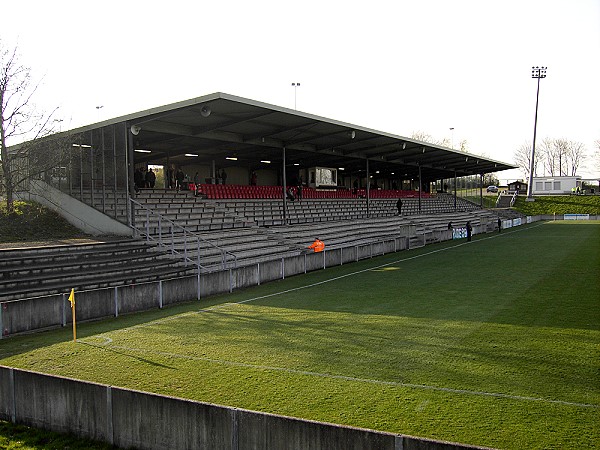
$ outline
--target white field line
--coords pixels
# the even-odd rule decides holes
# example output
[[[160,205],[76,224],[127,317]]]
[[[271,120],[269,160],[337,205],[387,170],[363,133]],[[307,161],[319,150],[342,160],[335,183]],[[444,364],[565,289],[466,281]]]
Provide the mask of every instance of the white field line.
[[[571,402],[566,401],[488,392],[475,391],[406,383],[366,379],[348,376],[327,374],[286,368],[257,365],[239,362],[183,355],[173,353],[111,345],[114,340],[104,333],[99,335],[89,337],[79,340],[85,343],[86,339],[102,338],[106,341],[98,345],[134,352],[150,353],[163,356],[203,361],[226,365],[252,368],[260,370],[269,370],[309,376],[313,376],[359,382],[438,391],[459,394],[485,396],[525,401],[534,401],[578,407],[593,408],[600,408],[600,405]],[[236,302],[230,302],[192,312],[185,313],[122,329],[117,332],[155,325],[174,320],[184,317],[236,305],[285,294],[291,292],[313,287],[395,264],[423,257],[469,244],[468,242],[462,242],[456,245],[397,260],[314,283]],[[479,241],[496,238],[525,230],[519,229],[472,241],[471,244]],[[534,225],[539,226],[543,224]]]
[[[198,310],[199,311],[188,312],[162,319],[158,319],[144,324],[136,325],[127,328],[123,328],[122,331],[143,327],[151,326],[174,320],[191,315],[198,314],[228,307],[232,305],[243,304],[267,298],[283,295],[288,293],[310,288],[367,272],[377,270],[388,266],[428,256],[441,252],[447,251],[467,245],[490,239],[494,239],[506,235],[528,230],[534,227],[542,226],[543,222],[526,229],[518,229],[482,238],[475,241],[467,242],[462,242],[455,245],[400,259],[368,268],[356,271],[310,284],[297,287],[236,302],[229,302]]]
[[[437,391],[456,394],[501,398],[520,401],[526,401],[555,404],[584,408],[590,408],[599,409],[600,405],[573,402],[543,398],[523,396],[500,393],[450,388],[418,384],[378,380],[331,374],[280,367],[261,365],[203,357],[184,355],[176,353],[158,351],[115,345],[110,345],[113,340],[103,335],[99,335],[105,339],[104,343],[96,344],[90,343],[87,345],[94,345],[132,352],[145,353],[153,354],[158,356],[208,362],[209,363],[260,370],[274,371],[299,375],[341,380],[346,381],[399,387],[415,389]],[[85,342],[85,338],[79,341]]]

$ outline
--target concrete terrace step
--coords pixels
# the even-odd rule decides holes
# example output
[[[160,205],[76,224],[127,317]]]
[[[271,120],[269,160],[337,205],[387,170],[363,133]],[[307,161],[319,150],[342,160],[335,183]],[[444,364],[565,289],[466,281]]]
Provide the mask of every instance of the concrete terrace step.
[[[286,250],[282,249],[277,251],[270,251],[267,253],[259,248],[254,250],[247,250],[238,253],[236,262],[238,267],[246,266],[275,260],[290,256],[296,256],[303,253],[301,250]],[[202,266],[211,270],[220,269],[221,261],[220,259],[215,258],[213,259],[206,259]]]
[[[75,245],[71,246],[65,245],[16,249],[0,250],[0,270],[9,267],[25,267],[33,265],[37,266],[42,265],[58,265],[74,259],[79,261],[94,258],[100,255],[109,254],[114,256],[129,255],[138,255],[147,252],[156,246],[137,240],[127,240],[111,242]]]
[[[259,250],[265,253],[275,250],[285,249],[290,251],[290,247],[274,241],[261,240],[261,241],[256,240],[254,241],[248,241],[228,246],[223,249],[237,257],[245,251]],[[220,256],[221,252],[217,249],[213,247],[205,247],[200,249],[201,258],[207,258],[213,256]],[[194,260],[198,252],[197,248],[193,248],[189,247],[187,250],[188,255],[195,255],[189,257]],[[181,253],[183,250],[183,246],[178,247],[174,247]]]
[[[0,284],[12,280],[23,280],[29,278],[38,279],[41,277],[46,277],[56,273],[61,274],[69,272],[109,270],[111,268],[119,268],[133,264],[139,267],[143,264],[150,263],[161,264],[159,255],[147,252],[138,254],[121,255],[117,258],[113,255],[109,255],[103,254],[102,257],[93,257],[79,258],[76,260],[67,260],[59,262],[52,262],[29,264],[0,268]]]
[[[5,288],[20,287],[24,289],[31,285],[47,283],[57,279],[70,280],[74,280],[82,278],[89,279],[114,274],[130,274],[146,272],[158,267],[178,265],[179,261],[167,257],[163,257],[140,261],[126,261],[117,260],[108,264],[97,265],[92,262],[91,264],[79,264],[74,262],[67,266],[57,266],[48,270],[18,270],[10,272],[8,270],[4,271],[5,276],[0,281],[0,293]]]
[[[159,251],[154,244],[150,245],[144,242],[135,240],[125,240],[100,243],[89,243],[78,245],[66,245],[0,250],[0,300],[8,300],[26,297],[43,293],[63,292],[73,287],[80,289],[126,284],[160,279],[165,276],[177,276],[190,270],[182,266],[181,259],[177,259],[166,253]]]
[[[3,288],[0,292],[0,301],[10,301],[24,298],[62,293],[69,293],[71,288],[78,290],[92,289],[137,284],[182,276],[196,270],[195,265],[192,269],[183,267],[167,266],[165,267],[155,268],[150,272],[140,272],[124,274],[120,272],[116,274],[103,274],[102,277],[94,278],[90,278],[80,277],[76,279],[72,277],[61,279],[56,279],[51,282],[33,285],[24,290],[20,286],[16,288]]]
[[[21,277],[14,280],[0,281],[0,300],[7,300],[32,296],[41,293],[48,293],[65,292],[72,288],[81,289],[89,289],[116,285],[133,284],[148,281],[153,281],[165,276],[178,276],[187,272],[189,268],[183,267],[180,262],[166,261],[158,263],[155,261],[141,265],[121,267],[117,269],[103,270],[94,269],[87,271],[68,271],[60,273],[46,274],[42,277]]]

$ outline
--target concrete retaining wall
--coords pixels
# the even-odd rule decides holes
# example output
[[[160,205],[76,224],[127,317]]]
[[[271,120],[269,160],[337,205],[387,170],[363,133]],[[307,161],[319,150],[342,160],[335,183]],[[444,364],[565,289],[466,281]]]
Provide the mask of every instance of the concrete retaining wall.
[[[206,449],[241,450],[259,449],[316,450],[439,450],[482,449],[477,447],[311,421],[227,407],[147,393],[0,366],[0,419],[102,441],[124,448],[179,450]]]
[[[17,198],[24,200],[33,200],[58,213],[76,227],[91,235],[104,235],[109,234],[127,236],[133,236],[133,230],[126,225],[108,216],[86,204],[64,193],[41,180],[30,179],[29,192],[16,193]]]

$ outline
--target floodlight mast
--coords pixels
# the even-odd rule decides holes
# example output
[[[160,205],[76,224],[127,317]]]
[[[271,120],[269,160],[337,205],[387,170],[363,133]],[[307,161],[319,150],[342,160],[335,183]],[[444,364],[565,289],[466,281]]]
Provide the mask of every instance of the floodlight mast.
[[[297,89],[300,85],[300,83],[298,82],[294,82],[290,84],[294,87],[294,109],[297,110],[297,101],[296,103],[297,97]]]
[[[543,67],[533,66],[532,69],[532,78],[537,78],[537,84],[536,105],[535,114],[534,129],[532,150],[531,154],[530,163],[530,169],[528,189],[527,201],[534,201],[532,194],[533,183],[533,179],[535,163],[534,161],[535,157],[536,140],[537,122],[538,110],[539,96],[540,80],[546,77],[546,73],[547,67]]]

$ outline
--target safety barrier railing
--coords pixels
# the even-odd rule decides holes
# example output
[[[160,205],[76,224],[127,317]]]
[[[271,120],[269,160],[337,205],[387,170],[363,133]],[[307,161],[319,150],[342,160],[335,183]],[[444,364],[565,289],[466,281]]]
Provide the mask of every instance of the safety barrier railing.
[[[216,245],[208,240],[203,238],[160,214],[153,211],[134,199],[130,199],[132,206],[132,212],[137,208],[142,209],[145,213],[145,220],[140,228],[133,219],[131,226],[136,236],[144,236],[148,242],[156,242],[161,248],[166,249],[172,254],[182,258],[186,265],[190,263],[196,265],[199,271],[208,271],[211,269],[205,265],[201,264],[201,250],[205,247],[209,247],[217,251],[220,256],[220,268],[224,270],[237,267],[237,256],[233,253]],[[175,242],[176,238],[183,238],[183,250],[175,248]],[[150,217],[155,218],[158,224],[150,226]],[[156,233],[151,233],[151,228],[156,228]],[[166,227],[168,231],[165,234],[162,229]],[[196,253],[196,257],[192,259],[194,249]],[[139,216],[132,215],[135,219],[139,219]]]

